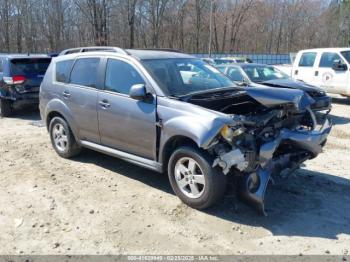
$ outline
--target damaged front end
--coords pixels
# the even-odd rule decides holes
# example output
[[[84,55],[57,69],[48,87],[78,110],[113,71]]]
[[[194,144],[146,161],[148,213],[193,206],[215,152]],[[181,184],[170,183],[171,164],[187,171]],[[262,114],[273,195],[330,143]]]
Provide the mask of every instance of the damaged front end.
[[[211,143],[207,150],[216,157],[212,165],[221,168],[224,174],[232,173],[240,175],[240,182],[238,192],[241,199],[265,215],[264,199],[266,188],[273,175],[288,175],[298,168],[302,162],[315,157],[321,152],[332,126],[326,114],[316,116],[310,108],[313,100],[304,93],[298,90],[293,90],[287,94],[276,91],[269,97],[269,89],[261,91],[253,88],[251,92],[231,96],[230,103],[225,103],[225,98],[230,97],[227,93],[224,97],[217,96],[221,102],[222,110],[216,110],[232,115],[232,124],[225,125]],[[215,100],[207,97],[207,107],[212,108],[216,105]],[[204,96],[191,102],[204,104]]]

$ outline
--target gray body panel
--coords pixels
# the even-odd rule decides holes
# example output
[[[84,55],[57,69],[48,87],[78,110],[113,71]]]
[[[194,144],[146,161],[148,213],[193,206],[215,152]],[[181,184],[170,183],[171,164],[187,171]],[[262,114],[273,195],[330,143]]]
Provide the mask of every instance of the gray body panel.
[[[60,92],[61,100],[65,100],[65,103],[70,110],[71,114],[74,118],[79,131],[79,138],[82,140],[88,140],[95,143],[100,143],[100,138],[99,133],[97,111],[97,104],[98,90],[94,89],[95,88],[82,87],[74,85],[69,85],[63,86],[63,85],[59,88]],[[70,97],[65,97],[68,95]]]
[[[126,152],[130,153],[149,159],[155,160],[156,137],[156,106],[155,99],[149,103],[135,100],[125,95],[109,92],[100,91],[98,95],[98,101],[104,101],[109,104],[108,108],[98,105],[98,111],[99,127],[101,139],[101,144],[110,147]]]
[[[162,119],[162,128],[160,140],[160,149],[159,160],[162,162],[163,149],[167,142],[168,141],[177,136],[187,137],[194,141],[200,148],[207,148],[211,141],[225,124],[233,124],[233,119],[228,115],[213,111],[191,104],[159,96],[158,101],[157,109],[159,117]]]

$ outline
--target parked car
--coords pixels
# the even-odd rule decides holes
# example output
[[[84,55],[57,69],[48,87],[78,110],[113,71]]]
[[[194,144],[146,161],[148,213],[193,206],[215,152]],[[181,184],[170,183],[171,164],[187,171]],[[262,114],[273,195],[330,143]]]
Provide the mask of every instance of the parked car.
[[[216,62],[215,64],[215,59],[211,58],[201,58],[202,61],[213,66],[215,66]]]
[[[325,110],[331,109],[331,99],[323,90],[319,88],[305,83],[305,82],[293,80],[289,76],[285,74],[275,67],[270,65],[258,64],[252,63],[250,64],[239,64],[231,65],[217,66],[218,69],[229,77],[233,81],[239,85],[244,86],[264,87],[267,86],[279,88],[299,89],[304,91],[311,97],[315,100],[315,103],[311,105],[311,108],[316,111]]]
[[[250,58],[246,57],[222,57],[219,59],[218,60],[224,61],[226,63],[252,63],[252,60]]]
[[[328,93],[339,94],[348,97],[350,96],[350,48],[321,48],[317,49],[311,49],[299,51],[293,63],[292,67],[289,67],[290,73],[293,79],[304,81],[304,82],[321,88]]]
[[[51,58],[45,55],[39,55],[31,54],[27,55],[17,54],[0,54],[0,116],[5,117],[10,116],[13,110],[19,109],[28,106],[38,106],[39,102],[39,88],[47,68],[50,64]]]
[[[203,61],[209,64],[214,66],[219,65],[237,63],[252,63],[252,60],[246,57],[229,57],[225,58],[202,58]]]
[[[326,117],[317,124],[313,113],[309,108],[313,100],[301,90],[268,88],[253,88],[245,90],[237,86],[215,68],[192,56],[175,52],[122,49],[118,52],[100,52],[78,53],[56,57],[49,67],[41,87],[40,98],[40,112],[49,132],[53,148],[61,157],[69,158],[79,154],[81,148],[85,147],[108,154],[156,171],[167,173],[173,190],[182,201],[193,208],[205,209],[217,202],[225,193],[227,175],[240,177],[239,196],[264,213],[264,194],[271,175],[294,170],[304,161],[315,157],[321,152],[332,126]]]

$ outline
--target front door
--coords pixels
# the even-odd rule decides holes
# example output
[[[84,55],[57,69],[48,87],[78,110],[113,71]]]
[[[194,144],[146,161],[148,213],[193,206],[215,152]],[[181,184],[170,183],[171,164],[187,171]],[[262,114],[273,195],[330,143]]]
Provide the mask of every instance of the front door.
[[[343,59],[335,52],[322,52],[316,71],[316,85],[320,87],[326,91],[332,93],[346,93],[347,85],[349,78],[349,70],[340,70],[340,71],[332,69],[332,67],[335,61],[340,61],[345,63]]]
[[[145,84],[144,79],[136,68],[128,62],[120,59],[109,58],[106,63],[106,68],[104,89],[98,92],[98,114],[101,143],[106,146],[110,147],[148,159],[155,160],[156,150],[156,100],[146,101],[140,101],[129,97],[129,91],[131,87],[136,84]]]

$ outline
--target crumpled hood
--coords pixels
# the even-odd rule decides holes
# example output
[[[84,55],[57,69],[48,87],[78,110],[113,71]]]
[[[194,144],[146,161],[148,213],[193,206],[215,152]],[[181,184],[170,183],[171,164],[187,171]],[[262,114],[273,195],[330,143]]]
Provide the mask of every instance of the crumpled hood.
[[[313,92],[317,91],[321,92],[322,90],[319,88],[308,84],[301,81],[297,81],[290,79],[277,79],[275,80],[271,80],[263,82],[260,83],[260,84],[273,87],[287,88],[298,89],[302,90],[306,92]]]
[[[284,104],[293,103],[298,110],[305,110],[309,106],[315,102],[308,94],[301,90],[295,89],[272,88],[270,87],[258,87],[248,86],[245,90],[249,96],[261,104],[267,107],[272,107]]]

